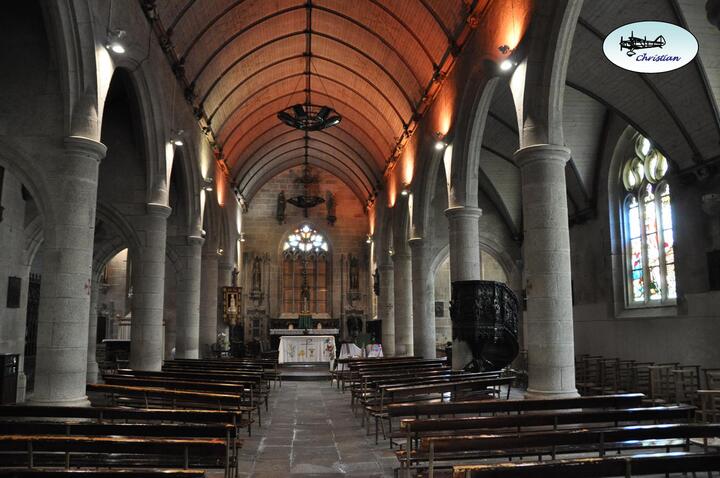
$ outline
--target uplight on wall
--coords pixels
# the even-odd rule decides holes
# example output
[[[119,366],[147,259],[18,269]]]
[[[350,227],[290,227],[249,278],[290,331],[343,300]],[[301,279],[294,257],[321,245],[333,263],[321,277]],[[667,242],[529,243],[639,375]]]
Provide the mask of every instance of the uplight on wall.
[[[173,130],[171,133],[171,138],[170,140],[173,145],[178,146],[178,147],[183,146],[184,143],[182,138],[184,134],[184,130]]]
[[[500,61],[499,66],[500,71],[504,72],[508,72],[512,70],[517,64],[512,58],[512,54],[514,50],[509,47],[509,46],[505,44],[498,47],[498,50],[504,55],[509,55],[508,57]]]
[[[122,40],[125,37],[126,33],[124,30],[109,30],[107,35],[106,48],[112,52],[118,54],[124,54],[126,51],[124,44]]]
[[[445,137],[446,136],[439,131],[435,133],[436,140],[434,145],[436,150],[440,151],[446,148],[448,144],[444,141]]]
[[[401,196],[405,196],[405,197],[409,195],[409,191],[407,186],[401,190]]]
[[[204,178],[204,184],[202,188],[204,191],[208,192],[212,192],[213,190],[213,179],[211,178]]]
[[[372,244],[373,240],[372,235],[368,234],[365,242],[368,244]]]

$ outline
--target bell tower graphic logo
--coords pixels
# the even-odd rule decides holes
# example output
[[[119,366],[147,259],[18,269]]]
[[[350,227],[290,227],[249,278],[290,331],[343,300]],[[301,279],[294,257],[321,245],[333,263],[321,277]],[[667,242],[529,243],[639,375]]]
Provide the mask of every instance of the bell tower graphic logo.
[[[607,35],[603,43],[603,51],[607,59],[618,67],[631,71],[641,73],[661,73],[670,71],[683,67],[692,61],[698,53],[698,42],[691,32],[679,26],[670,23],[655,21],[645,21],[628,24],[617,28]]]

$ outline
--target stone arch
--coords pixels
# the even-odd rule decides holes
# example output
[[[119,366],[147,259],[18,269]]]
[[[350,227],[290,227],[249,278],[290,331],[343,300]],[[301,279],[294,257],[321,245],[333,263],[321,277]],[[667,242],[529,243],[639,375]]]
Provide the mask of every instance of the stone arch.
[[[520,134],[520,148],[536,144],[549,144],[564,145],[562,122],[564,94],[569,60],[573,44],[574,33],[584,2],[572,0],[536,0],[527,41],[527,55],[514,72],[511,82],[518,112],[517,116]]]

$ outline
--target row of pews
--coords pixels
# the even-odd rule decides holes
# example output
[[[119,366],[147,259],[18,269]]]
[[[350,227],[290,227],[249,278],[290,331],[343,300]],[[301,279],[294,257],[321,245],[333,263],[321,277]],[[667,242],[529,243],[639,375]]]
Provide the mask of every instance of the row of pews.
[[[620,393],[551,399],[511,400],[510,389],[514,377],[511,371],[470,373],[449,370],[442,362],[413,357],[383,359],[345,359],[343,372],[335,376],[341,390],[350,391],[350,407],[353,413],[361,413],[361,424],[366,426],[372,417],[377,423],[387,423],[388,433],[381,434],[395,451],[398,462],[396,477],[428,477],[525,478],[642,476],[671,473],[701,473],[705,476],[717,476],[720,471],[720,424],[698,422],[698,408],[693,404],[655,404],[643,393]]]
[[[86,386],[92,407],[33,406],[15,405],[0,407],[0,477],[21,476],[146,477],[204,477],[206,470],[221,470],[226,478],[239,476],[238,453],[242,446],[243,434],[252,435],[252,424],[262,425],[263,410],[268,412],[268,396],[273,388],[282,384],[276,361],[269,360],[233,359],[212,360],[197,359],[179,359],[165,362],[161,371],[144,371],[124,369],[102,376],[105,383]]]

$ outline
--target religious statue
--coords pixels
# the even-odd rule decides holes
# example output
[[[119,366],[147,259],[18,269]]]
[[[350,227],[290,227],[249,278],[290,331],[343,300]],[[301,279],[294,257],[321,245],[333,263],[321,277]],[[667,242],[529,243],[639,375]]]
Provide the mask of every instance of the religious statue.
[[[380,292],[380,277],[378,269],[376,268],[373,274],[373,290],[376,296],[379,296]]]
[[[349,254],[349,286],[351,291],[359,290],[359,261],[357,257]]]
[[[285,221],[285,213],[286,201],[284,191],[281,191],[278,195],[276,209],[276,218],[279,224],[283,224]]]
[[[326,199],[327,219],[329,225],[334,226],[336,219],[335,202],[335,198],[332,192],[327,191],[326,195]]]
[[[233,267],[233,269],[231,273],[231,285],[233,286],[237,286],[237,281],[239,273],[237,267]]]
[[[253,261],[251,281],[252,288],[250,289],[254,292],[260,292],[262,288],[261,277],[262,259],[258,256],[256,256]]]

